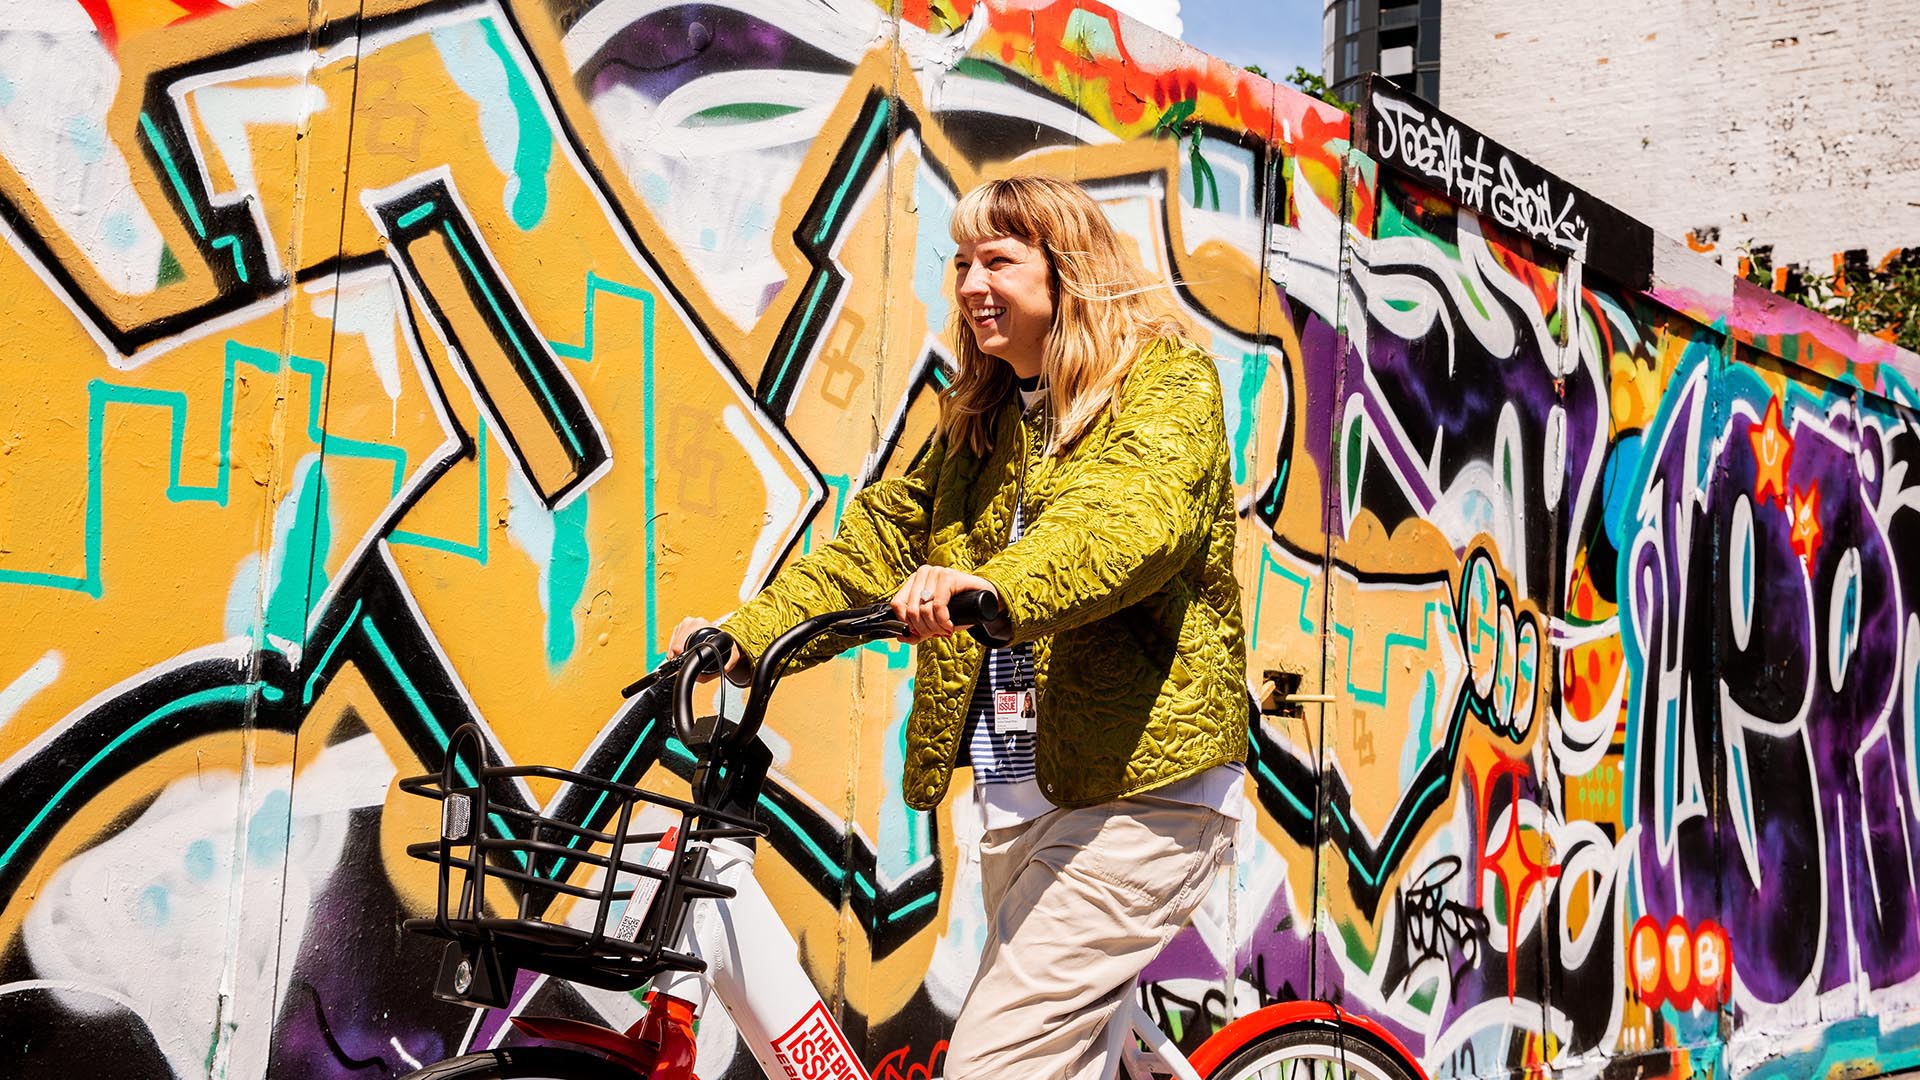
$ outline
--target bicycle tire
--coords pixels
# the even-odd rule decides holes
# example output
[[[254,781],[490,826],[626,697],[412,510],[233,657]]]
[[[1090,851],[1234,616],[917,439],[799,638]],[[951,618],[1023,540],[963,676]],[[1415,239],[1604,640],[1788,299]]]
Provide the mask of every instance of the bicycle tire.
[[[1347,1080],[1424,1080],[1418,1072],[1410,1071],[1398,1056],[1360,1034],[1317,1024],[1288,1027],[1262,1036],[1236,1052],[1207,1076],[1205,1080],[1292,1080],[1299,1062],[1330,1062],[1345,1066],[1343,1071],[1332,1074]],[[1323,1073],[1311,1070],[1304,1074],[1319,1077]]]
[[[435,1062],[405,1076],[402,1080],[643,1080],[642,1074],[592,1053],[559,1047],[511,1047],[467,1054]]]

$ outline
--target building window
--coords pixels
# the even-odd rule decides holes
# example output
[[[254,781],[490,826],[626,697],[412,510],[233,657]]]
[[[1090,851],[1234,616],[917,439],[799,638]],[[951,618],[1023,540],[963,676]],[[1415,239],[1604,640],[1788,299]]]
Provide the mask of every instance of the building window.
[[[1360,0],[1346,0],[1346,34],[1353,34],[1360,30],[1361,8]]]
[[[1358,40],[1347,40],[1344,46],[1344,54],[1341,77],[1346,80],[1360,75],[1359,44]]]
[[[1436,106],[1440,104],[1439,89],[1439,70],[1423,70],[1418,72],[1416,93],[1426,101]]]

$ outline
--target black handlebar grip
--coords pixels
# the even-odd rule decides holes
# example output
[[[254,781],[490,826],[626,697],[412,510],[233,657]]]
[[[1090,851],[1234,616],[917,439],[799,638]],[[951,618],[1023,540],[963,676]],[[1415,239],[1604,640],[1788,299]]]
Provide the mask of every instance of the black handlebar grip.
[[[725,655],[730,657],[734,644],[730,636],[717,626],[708,626],[695,631],[690,635],[686,643],[686,649],[689,651],[696,646],[711,639],[717,639],[716,646]]]
[[[990,648],[1005,647],[1011,640],[997,636],[990,630],[1003,628],[1007,614],[996,593],[983,589],[958,592],[951,597],[948,604],[949,617],[956,626],[967,626],[971,635],[982,644]]]
[[[683,663],[686,651],[681,654],[667,659],[658,668],[621,689],[620,695],[624,700],[655,689],[661,690],[650,701],[669,701],[674,678]],[[706,627],[694,632],[686,643],[687,650],[704,641],[718,637],[716,644],[723,654],[730,656],[737,646],[724,630],[717,627]],[[643,702],[641,708],[643,712],[651,706]]]
[[[953,594],[948,603],[948,614],[955,626],[977,626],[1000,621],[1005,616],[996,593],[989,590],[964,590]]]

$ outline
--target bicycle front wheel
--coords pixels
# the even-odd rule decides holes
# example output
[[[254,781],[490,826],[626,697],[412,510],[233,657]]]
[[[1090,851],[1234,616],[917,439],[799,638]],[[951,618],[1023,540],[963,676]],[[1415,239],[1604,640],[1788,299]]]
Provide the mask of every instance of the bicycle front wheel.
[[[1286,1028],[1260,1038],[1241,1049],[1207,1076],[1206,1080],[1290,1080],[1295,1076],[1332,1077],[1342,1080],[1419,1080],[1397,1057],[1360,1036],[1338,1033],[1321,1026]]]
[[[635,1080],[640,1074],[597,1055],[577,1050],[554,1047],[514,1047],[467,1054],[433,1063],[407,1075],[403,1080]]]

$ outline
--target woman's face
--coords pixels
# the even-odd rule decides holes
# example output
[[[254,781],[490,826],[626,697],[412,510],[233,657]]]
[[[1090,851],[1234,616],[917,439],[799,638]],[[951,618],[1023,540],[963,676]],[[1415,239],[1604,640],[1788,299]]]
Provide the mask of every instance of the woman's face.
[[[1049,285],[1049,267],[1044,250],[1019,237],[1005,236],[960,243],[955,259],[957,301],[981,351],[1008,362],[1020,377],[1039,375],[1046,338],[1052,324],[1054,305]]]

